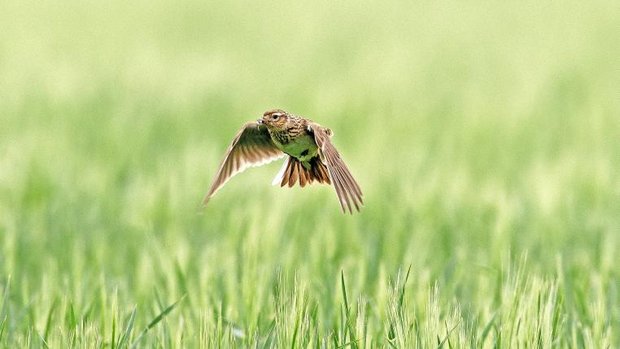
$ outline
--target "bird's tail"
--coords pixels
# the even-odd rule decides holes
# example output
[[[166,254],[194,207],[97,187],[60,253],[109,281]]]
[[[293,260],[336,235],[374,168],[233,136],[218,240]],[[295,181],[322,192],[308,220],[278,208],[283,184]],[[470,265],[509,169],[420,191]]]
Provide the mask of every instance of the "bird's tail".
[[[322,162],[318,156],[311,159],[307,164],[306,168],[303,163],[293,157],[289,157],[288,161],[284,165],[282,169],[273,182],[274,185],[278,184],[282,187],[286,185],[289,187],[293,187],[298,180],[301,187],[303,187],[307,184],[310,184],[314,181],[321,183],[331,184],[327,168]]]

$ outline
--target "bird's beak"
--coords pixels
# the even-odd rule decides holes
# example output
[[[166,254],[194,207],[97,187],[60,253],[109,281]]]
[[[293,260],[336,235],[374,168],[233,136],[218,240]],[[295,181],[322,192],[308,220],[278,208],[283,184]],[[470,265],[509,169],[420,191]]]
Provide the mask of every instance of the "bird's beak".
[[[263,124],[263,120],[261,119],[259,119],[256,121],[258,125],[262,125]]]

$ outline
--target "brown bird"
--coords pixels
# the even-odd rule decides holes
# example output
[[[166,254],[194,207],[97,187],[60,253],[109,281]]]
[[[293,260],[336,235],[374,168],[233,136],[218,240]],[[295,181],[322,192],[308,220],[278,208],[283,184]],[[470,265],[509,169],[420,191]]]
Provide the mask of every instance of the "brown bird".
[[[230,145],[208,192],[203,201],[204,206],[214,194],[233,176],[249,167],[259,166],[273,161],[288,155],[283,167],[273,181],[274,185],[293,187],[297,181],[301,187],[314,182],[329,184],[333,183],[343,211],[353,213],[353,206],[358,212],[363,204],[361,189],[351,174],[330,140],[332,134],[331,130],[303,117],[297,116],[280,109],[275,109],[264,112],[263,117],[254,122],[249,122],[245,124],[235,137]]]

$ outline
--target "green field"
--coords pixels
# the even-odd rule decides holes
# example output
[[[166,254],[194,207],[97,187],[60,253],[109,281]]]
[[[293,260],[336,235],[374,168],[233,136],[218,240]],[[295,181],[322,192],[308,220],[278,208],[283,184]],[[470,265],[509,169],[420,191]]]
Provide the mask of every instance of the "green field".
[[[291,3],[103,1],[4,0],[0,8],[0,348],[242,347],[459,348],[620,348],[620,8],[617,1],[399,1],[383,2],[347,0]],[[228,144],[242,124],[277,106],[312,119],[334,130],[334,142],[364,191],[365,206],[360,214],[342,215],[334,189],[327,186],[285,189],[269,185],[281,163],[250,170],[232,179],[202,211],[200,204]]]

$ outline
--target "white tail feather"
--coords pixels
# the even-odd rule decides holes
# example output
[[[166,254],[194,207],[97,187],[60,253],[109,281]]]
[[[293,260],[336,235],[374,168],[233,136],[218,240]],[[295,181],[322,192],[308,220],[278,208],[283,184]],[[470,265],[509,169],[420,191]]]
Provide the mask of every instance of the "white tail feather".
[[[280,185],[280,183],[281,183],[288,164],[289,158],[287,157],[283,163],[283,165],[272,182],[272,185]]]

